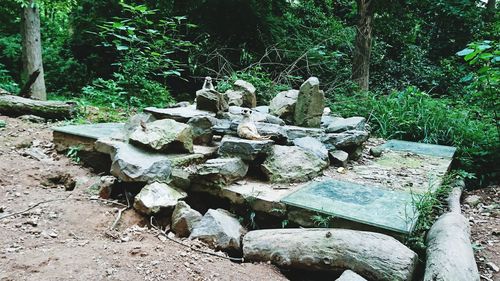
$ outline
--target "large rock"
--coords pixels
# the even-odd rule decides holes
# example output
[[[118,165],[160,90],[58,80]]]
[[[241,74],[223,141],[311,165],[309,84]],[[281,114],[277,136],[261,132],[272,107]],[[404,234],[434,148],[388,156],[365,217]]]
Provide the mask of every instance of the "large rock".
[[[144,112],[152,113],[154,117],[158,119],[170,119],[174,120],[178,122],[187,123],[192,117],[210,116],[215,117],[215,113],[201,110],[197,110],[195,105],[185,106],[187,107],[163,108],[163,109],[152,107],[144,108]]]
[[[137,148],[131,145],[119,142],[113,142],[110,144],[100,141],[96,142],[97,149],[101,152],[110,154],[112,162],[110,174],[125,182],[147,182],[160,181],[164,182],[168,180],[171,174],[172,168],[171,160],[165,155],[157,154]]]
[[[286,131],[287,137],[290,142],[296,139],[306,137],[311,137],[315,138],[322,139],[325,137],[325,130],[320,128],[309,128],[294,126],[290,126],[286,125],[288,126],[283,126],[283,129]]]
[[[198,239],[208,244],[213,248],[228,251],[240,251],[241,247],[241,237],[246,232],[237,219],[230,213],[222,209],[215,210],[210,208],[200,221],[195,225],[190,237],[192,239]]]
[[[168,119],[164,119],[149,123],[136,129],[130,136],[130,142],[142,146],[161,152],[193,152],[193,135],[191,126]]]
[[[129,136],[135,131],[143,125],[146,124],[153,122],[157,120],[152,114],[148,113],[140,113],[134,115],[130,117],[124,125],[124,136],[125,136],[127,140]]]
[[[270,151],[269,155],[265,161],[261,166],[261,169],[271,182],[275,183],[296,182],[301,182],[306,181],[320,175],[323,170],[328,166],[328,162],[324,161],[313,153],[305,150],[296,146],[284,146],[274,145]]]
[[[366,279],[365,279],[356,273],[350,270],[347,270],[342,273],[342,275],[335,281],[366,281]]]
[[[217,158],[215,159],[210,159],[203,164],[198,166],[196,171],[194,172],[192,181],[195,185],[203,187],[221,187],[226,186],[245,177],[248,171],[248,165],[238,158]]]
[[[191,208],[187,203],[183,201],[179,201],[176,205],[173,212],[172,217],[172,221],[171,225],[172,229],[178,237],[188,237],[191,233],[193,229],[195,224],[201,220],[202,216],[199,212]]]
[[[298,90],[288,90],[290,91],[279,92],[271,101],[269,107],[269,112],[274,115],[283,119],[287,123],[292,125],[294,118],[295,107],[297,100],[299,92]]]
[[[179,200],[184,198],[188,195],[185,192],[175,189],[164,183],[155,182],[147,185],[136,195],[134,203],[134,209],[143,214],[147,215],[151,215],[159,213],[163,209],[173,209],[177,204]]]
[[[349,269],[356,272],[368,280],[377,280],[406,281],[411,280],[418,262],[417,254],[395,239],[389,236],[376,233],[343,229],[271,229],[251,231],[243,237],[243,249],[244,259],[248,261],[261,262],[269,261],[279,266],[291,268],[326,271],[337,271]]]
[[[347,148],[347,149],[361,146],[364,142],[368,140],[369,136],[369,133],[365,131],[352,130],[340,133],[335,133],[327,134],[323,137],[322,142],[324,143],[328,150],[342,149]]]
[[[251,108],[255,108],[257,103],[256,98],[256,88],[250,83],[243,80],[236,80],[233,87],[236,91],[238,91],[242,92],[242,106],[245,107]]]
[[[267,155],[270,149],[274,142],[271,140],[252,140],[237,138],[239,137],[224,136],[221,142],[218,153],[222,156],[227,157],[235,157],[239,158],[243,160],[252,161],[258,157]]]
[[[243,91],[236,91],[231,89],[229,90],[228,90],[223,94],[226,101],[229,106],[236,106],[240,107],[243,106]]]
[[[322,117],[325,106],[325,99],[323,91],[319,89],[319,80],[315,77],[311,77],[302,84],[298,95],[294,113],[294,125],[298,126],[318,128],[320,127]]]
[[[201,89],[196,92],[196,110],[203,110],[212,112],[216,113],[226,111],[228,107],[228,105],[222,94],[214,90],[206,89]]]
[[[189,120],[187,124],[192,127],[193,139],[193,144],[208,144],[212,142],[213,134],[212,127],[217,124],[218,120],[216,118],[209,116],[200,116],[198,117],[194,117]]]
[[[333,117],[326,128],[326,132],[329,133],[336,133],[343,132],[351,130],[357,130],[361,131],[365,130],[366,120],[364,117],[355,117],[345,118],[337,117]]]
[[[311,152],[321,159],[326,162],[329,162],[329,153],[324,144],[317,139],[316,138],[308,137],[302,137],[304,138],[299,138],[294,140],[293,143],[294,145],[303,149],[307,151]]]

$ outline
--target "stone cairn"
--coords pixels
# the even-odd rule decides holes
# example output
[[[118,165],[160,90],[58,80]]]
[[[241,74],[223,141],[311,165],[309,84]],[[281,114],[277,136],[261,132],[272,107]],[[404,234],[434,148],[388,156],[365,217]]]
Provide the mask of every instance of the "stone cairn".
[[[223,188],[245,178],[251,173],[270,185],[305,182],[321,175],[330,165],[345,166],[348,160],[359,158],[363,144],[370,137],[364,117],[343,118],[330,113],[325,106],[325,98],[318,79],[314,77],[307,79],[298,90],[290,90],[278,93],[268,105],[257,106],[256,89],[252,84],[242,80],[236,81],[231,89],[221,94],[212,86],[211,79],[207,77],[203,88],[196,92],[196,100],[193,104],[182,102],[166,109],[148,108],[142,113],[131,117],[125,126],[125,136],[119,139],[99,139],[95,145],[95,150],[111,155],[111,174],[121,182],[145,185],[136,196],[133,205],[136,210],[144,215],[171,216],[171,228],[178,236],[202,240],[214,248],[230,252],[240,252],[246,250],[241,244],[246,231],[235,216],[223,209],[210,209],[204,215],[193,209],[184,200],[190,192],[205,192],[218,195]],[[242,125],[255,132],[260,138],[248,139],[238,133]],[[369,266],[360,265],[358,271],[366,271],[368,276],[379,274],[378,269],[372,272]],[[415,258],[411,252],[404,252],[405,259],[413,266]],[[404,247],[390,237],[385,238],[376,237],[400,247]],[[110,195],[109,185],[104,185],[100,193]],[[399,278],[400,272],[395,268],[396,280],[404,280]],[[246,239],[249,246],[257,241]],[[255,256],[253,252],[245,256]],[[337,270],[343,268],[331,266]],[[332,234],[325,232],[327,237]]]

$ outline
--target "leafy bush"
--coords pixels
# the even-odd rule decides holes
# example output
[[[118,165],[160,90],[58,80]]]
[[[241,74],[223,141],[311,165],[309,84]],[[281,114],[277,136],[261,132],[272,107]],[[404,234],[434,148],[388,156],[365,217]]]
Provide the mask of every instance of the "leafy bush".
[[[0,88],[1,88],[13,94],[17,94],[20,90],[18,85],[13,79],[8,70],[6,70],[4,65],[0,63]]]
[[[192,27],[184,23],[185,17],[163,18],[155,21],[154,16],[157,12],[144,5],[127,4],[121,1],[120,4],[126,13],[126,17],[117,17],[114,21],[103,23],[101,34],[104,46],[115,49],[120,56],[114,65],[118,68],[110,80],[97,79],[89,86],[84,88],[85,93],[98,101],[102,100],[114,104],[142,107],[146,105],[162,106],[173,101],[172,97],[166,88],[166,79],[172,76],[181,77],[185,67],[178,58],[190,48],[195,46],[188,41],[183,40],[179,30],[181,26]]]
[[[493,165],[500,154],[500,149],[497,141],[498,137],[494,120],[488,116],[482,116],[477,112],[483,112],[476,107],[469,105],[465,106],[446,99],[434,98],[414,87],[410,87],[405,90],[385,95],[369,93],[357,93],[350,96],[338,95],[335,100],[330,101],[331,110],[344,116],[351,116],[358,115],[367,117],[373,126],[374,134],[387,139],[392,138],[413,141],[454,146],[458,148],[457,158],[464,169],[477,174],[482,182],[486,182],[486,178],[493,179],[500,174],[498,166]]]
[[[246,81],[250,83],[256,87],[257,102],[260,105],[268,104],[271,99],[280,91],[289,89],[289,86],[280,84],[278,84],[272,80],[269,74],[263,71],[259,65],[254,66],[256,67],[249,68],[243,71],[233,72],[230,76],[224,77],[222,81],[217,84],[217,88],[220,92],[224,92],[232,87],[232,86],[236,80],[241,79]]]

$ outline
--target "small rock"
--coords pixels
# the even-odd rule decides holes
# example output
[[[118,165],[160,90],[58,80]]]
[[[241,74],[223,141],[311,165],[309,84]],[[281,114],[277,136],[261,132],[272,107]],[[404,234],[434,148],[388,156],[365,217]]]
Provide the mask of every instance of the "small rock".
[[[247,174],[248,170],[248,165],[238,158],[217,158],[215,159],[211,159],[207,161],[203,164],[199,165],[197,170],[193,176],[193,182],[200,186],[222,187],[241,179]]]
[[[328,133],[337,133],[352,130],[357,130],[361,131],[365,130],[366,119],[363,117],[352,117],[348,118],[334,117],[328,125],[326,129],[327,134]]]
[[[293,140],[293,144],[307,151],[309,151],[313,153],[321,159],[326,162],[330,161],[329,160],[328,150],[326,148],[323,143],[321,143],[318,139],[310,137],[302,137],[304,138],[300,138]]]
[[[370,150],[370,154],[375,157],[380,157],[382,154],[384,150],[382,146],[375,146],[377,147],[372,147]]]
[[[246,81],[242,80],[236,80],[234,84],[234,89],[237,91],[241,91],[242,93],[242,105],[240,106],[251,108],[255,108],[256,106],[256,88],[250,83]]]
[[[134,208],[141,213],[146,215],[150,215],[158,213],[163,209],[173,209],[178,202],[178,200],[185,198],[187,195],[185,192],[175,189],[164,183],[155,182],[146,186],[136,195],[134,204]]]
[[[486,263],[488,267],[492,269],[493,271],[498,272],[500,271],[500,268],[494,263],[492,262],[488,262]]]
[[[340,167],[346,167],[349,158],[349,154],[347,152],[340,150],[336,150],[332,152],[330,152],[330,156],[332,160],[332,164],[335,166]]]
[[[320,175],[323,169],[329,166],[328,162],[324,161],[313,153],[296,146],[285,146],[275,145],[272,148],[268,157],[261,166],[261,169],[271,182],[276,183],[280,183],[301,182],[306,181]]]
[[[191,208],[188,204],[183,201],[179,201],[175,207],[172,216],[172,230],[180,237],[188,237],[191,233],[195,224],[201,220],[202,216],[199,212]]]
[[[241,247],[241,237],[246,232],[237,219],[230,213],[222,209],[215,210],[210,208],[200,221],[195,225],[189,239],[198,239],[205,242],[215,249],[229,251],[239,251]]]
[[[320,128],[321,120],[325,106],[325,101],[324,92],[319,89],[319,80],[315,77],[311,77],[302,84],[300,88],[295,107],[294,116],[294,124],[297,126],[309,127],[316,128]]]
[[[340,133],[336,133],[326,134],[322,141],[326,146],[328,150],[341,149],[347,149],[360,146],[368,139],[369,135],[366,131],[350,130],[352,131],[348,131]]]
[[[343,274],[335,281],[366,281],[366,279],[365,279],[356,273],[350,270],[347,270],[343,272]]]
[[[157,154],[137,148],[132,145],[120,142],[111,143],[112,148],[110,153],[112,161],[111,172],[112,175],[125,182],[140,182],[167,181],[171,175],[172,167],[172,161],[165,155]],[[102,141],[96,142],[96,146],[100,143],[105,143]]]
[[[144,125],[144,127],[137,128],[130,136],[131,143],[143,146],[157,151],[166,152],[188,152],[193,153],[193,134],[191,126],[168,119],[163,119]]]
[[[292,124],[294,116],[295,108],[296,103],[299,92],[298,90],[288,90],[290,91],[279,92],[271,101],[269,107],[269,113],[278,117],[284,120],[288,124]]]
[[[23,115],[18,118],[22,120],[34,123],[45,123],[46,121],[46,119],[35,115]]]
[[[216,118],[206,115],[208,116],[200,116],[194,117],[189,120],[187,124],[192,127],[193,139],[193,144],[208,144],[212,142],[213,135],[212,128],[215,124],[216,125],[218,120]]]
[[[481,201],[481,197],[477,195],[469,195],[471,196],[467,196],[464,201],[465,201],[465,203],[472,207],[474,207],[478,205]]]
[[[216,113],[226,111],[228,107],[228,105],[225,99],[222,94],[214,90],[208,89],[202,89],[196,92],[196,110],[203,110]]]
[[[235,137],[228,136],[224,136],[219,147],[218,153],[222,156],[235,157],[241,158],[243,160],[253,161],[259,156],[267,155],[268,152],[274,142],[270,140],[251,140],[243,139]]]

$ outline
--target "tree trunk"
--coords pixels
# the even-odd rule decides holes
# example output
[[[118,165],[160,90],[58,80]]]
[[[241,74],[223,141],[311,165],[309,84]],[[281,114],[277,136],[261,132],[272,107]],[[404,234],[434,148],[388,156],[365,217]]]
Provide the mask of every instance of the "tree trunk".
[[[411,280],[418,263],[418,255],[395,239],[386,235],[371,232],[342,229],[311,229],[274,229],[250,231],[243,237],[243,253],[245,261],[266,262],[270,261],[278,266],[300,269],[337,272],[349,269],[369,280],[380,280],[403,281]]]
[[[371,51],[372,41],[372,26],[374,10],[373,6],[374,6],[373,0],[357,0],[358,18],[356,29],[355,45],[353,57],[352,74],[352,79],[359,85],[361,89],[367,91],[369,88],[369,68]]]
[[[34,115],[49,119],[54,119],[58,120],[65,119],[69,119],[74,117],[77,109],[74,103],[70,103],[55,101],[42,101],[29,99],[11,95],[0,95],[0,114],[16,117],[23,115]]]
[[[494,14],[496,9],[496,0],[488,0],[487,4],[486,5],[486,9],[489,13]]]
[[[443,214],[433,225],[429,231],[426,238],[427,250],[427,258],[425,272],[424,281],[444,281],[448,280],[461,281],[479,281],[480,277],[475,259],[473,250],[470,239],[470,232],[469,221],[461,214],[460,199],[465,184],[462,179],[455,182],[455,184],[447,199],[448,205],[450,212]]]
[[[44,78],[44,73],[42,59],[42,48],[41,44],[40,21],[39,8],[34,4],[34,0],[30,0],[27,4],[27,6],[22,9],[21,22],[22,52],[23,70],[22,77],[25,82],[31,74],[39,69],[40,73],[30,89],[30,95],[33,99],[42,100],[46,100],[46,90]]]

